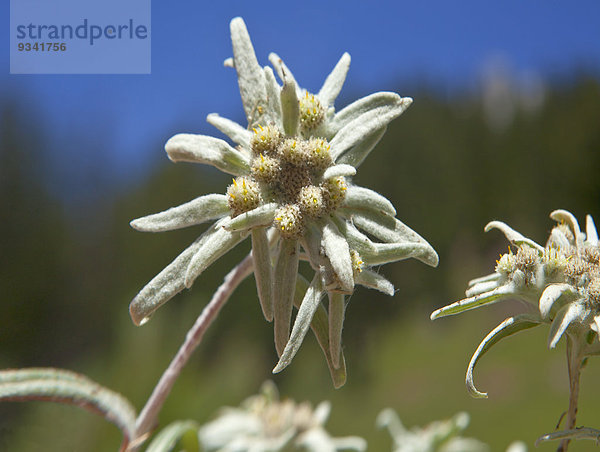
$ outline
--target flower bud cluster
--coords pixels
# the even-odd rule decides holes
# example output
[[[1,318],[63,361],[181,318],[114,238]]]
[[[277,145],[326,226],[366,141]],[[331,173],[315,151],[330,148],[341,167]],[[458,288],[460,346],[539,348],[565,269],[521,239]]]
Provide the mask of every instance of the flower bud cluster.
[[[305,96],[301,98],[299,102],[300,122],[300,127],[303,134],[308,134],[315,130],[324,121],[325,111],[320,101],[313,95],[306,92]]]
[[[240,214],[251,210],[259,206],[261,199],[259,185],[253,179],[246,177],[240,177],[236,179],[234,177],[232,184],[227,188],[228,202],[229,206],[232,212],[232,216],[236,216]]]
[[[251,169],[249,175],[234,181],[228,188],[229,202],[233,217],[258,206],[262,200],[266,202],[275,202],[281,205],[276,214],[274,225],[285,238],[299,238],[303,234],[306,221],[322,218],[340,206],[344,200],[347,187],[344,176],[323,179],[324,171],[333,165],[329,144],[326,139],[313,137],[305,139],[299,136],[287,138],[274,124],[265,126],[259,125],[253,129],[254,133],[251,140]],[[315,119],[314,115],[323,114],[323,108],[314,96],[306,96],[300,102],[301,120],[303,124],[315,124],[323,119]]]

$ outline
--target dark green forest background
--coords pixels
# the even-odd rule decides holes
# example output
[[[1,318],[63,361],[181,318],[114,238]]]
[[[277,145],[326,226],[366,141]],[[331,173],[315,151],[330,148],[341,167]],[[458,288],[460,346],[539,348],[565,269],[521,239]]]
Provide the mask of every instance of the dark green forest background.
[[[350,298],[343,339],[349,374],[345,388],[334,390],[315,338],[309,336],[291,366],[278,376],[269,373],[276,362],[271,326],[262,317],[252,279],[247,280],[226,305],[178,381],[160,417],[161,425],[189,417],[205,423],[221,405],[235,405],[256,391],[264,380],[273,378],[283,396],[301,400],[334,402],[328,429],[337,436],[356,434],[368,439],[371,451],[390,450],[388,433],[375,430],[375,417],[382,408],[393,407],[407,426],[422,424],[466,410],[472,415],[467,434],[489,443],[494,451],[504,450],[514,439],[524,440],[531,449],[537,436],[552,430],[568,401],[568,389],[563,344],[553,351],[546,350],[546,327],[522,333],[501,344],[480,363],[475,382],[490,394],[489,400],[471,400],[464,386],[464,373],[471,354],[487,332],[522,305],[508,303],[430,323],[431,310],[461,298],[469,279],[492,272],[497,257],[508,245],[500,232],[482,233],[486,222],[501,219],[527,236],[543,244],[553,223],[547,215],[558,207],[572,211],[582,223],[589,212],[600,223],[600,84],[597,78],[580,76],[551,83],[535,107],[527,106],[517,91],[510,95],[508,116],[493,120],[494,110],[478,95],[466,93],[447,96],[423,87],[410,91],[416,102],[395,122],[357,174],[356,181],[383,194],[394,203],[400,219],[424,236],[440,254],[440,266],[434,270],[414,260],[392,264],[380,270],[398,287],[394,298],[360,288]],[[50,188],[47,164],[52,153],[60,153],[35,112],[24,111],[17,98],[0,108],[0,367],[51,366],[72,369],[126,395],[139,410],[193,322],[227,272],[248,250],[247,245],[229,253],[197,280],[193,288],[167,303],[144,327],[135,327],[128,317],[128,303],[137,291],[201,233],[202,227],[153,235],[133,231],[128,225],[131,219],[178,205],[204,193],[224,192],[229,178],[207,167],[169,163],[159,141],[145,153],[157,162],[143,179],[114,187],[102,163],[82,174],[97,188],[74,201],[61,199]],[[0,405],[0,451],[115,451],[121,440],[117,429],[94,416],[71,407],[38,403]],[[591,360],[583,374],[578,424],[600,428],[600,360]],[[92,138],[77,144],[102,152]],[[573,444],[573,450],[589,450],[589,442]],[[555,443],[536,450],[555,450]]]

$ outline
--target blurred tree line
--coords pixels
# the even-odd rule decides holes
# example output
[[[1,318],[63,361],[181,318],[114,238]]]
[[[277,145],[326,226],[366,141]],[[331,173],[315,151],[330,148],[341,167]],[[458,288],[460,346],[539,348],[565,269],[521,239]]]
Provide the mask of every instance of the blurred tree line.
[[[469,279],[491,272],[498,254],[506,249],[506,241],[499,233],[483,234],[483,226],[492,219],[503,220],[528,237],[543,243],[552,224],[547,214],[558,207],[572,211],[581,222],[587,212],[593,215],[600,227],[600,84],[597,79],[584,77],[554,85],[536,109],[517,108],[502,128],[494,127],[480,96],[464,94],[444,100],[425,89],[410,93],[416,102],[390,126],[386,135],[358,172],[356,181],[385,195],[395,204],[399,218],[426,238],[441,255],[438,270],[410,261],[386,266],[381,270],[399,289],[394,299],[360,288],[350,301],[344,335],[350,377],[344,394],[333,395],[326,368],[312,339],[304,358],[302,350],[292,367],[274,379],[293,398],[336,399],[332,413],[359,402],[369,384],[388,397],[400,357],[389,356],[389,369],[372,369],[369,355],[381,329],[407,329],[407,336],[401,341],[411,342],[407,320],[417,315],[426,320],[431,309],[460,298]],[[136,186],[70,206],[49,193],[44,172],[52,143],[45,142],[43,130],[34,130],[16,101],[0,106],[0,363],[2,367],[55,366],[82,372],[130,397],[139,409],[187,331],[226,273],[249,249],[235,249],[207,271],[192,288],[165,305],[147,325],[136,329],[128,319],[128,300],[201,232],[202,227],[154,235],[141,234],[128,228],[131,219],[178,205],[204,193],[224,192],[229,178],[210,168],[164,162]],[[276,362],[271,327],[262,318],[251,279],[229,301],[177,386],[163,414],[164,422],[190,416],[204,422],[217,406],[236,403],[257,390]],[[0,449],[33,450],[41,442],[55,445],[55,450],[109,450],[119,445],[118,431],[88,416],[71,415],[71,408],[5,404],[0,407]],[[357,421],[332,421],[340,434],[363,433],[347,429]],[[459,350],[460,368],[473,349]],[[480,339],[487,329],[474,326],[473,337]],[[53,423],[43,427],[42,418],[54,415]],[[40,430],[32,438],[22,426]],[[374,416],[367,423],[363,430],[373,429]],[[152,151],[160,155],[161,142]],[[56,416],[66,419],[57,426]],[[304,380],[309,370],[312,382]]]

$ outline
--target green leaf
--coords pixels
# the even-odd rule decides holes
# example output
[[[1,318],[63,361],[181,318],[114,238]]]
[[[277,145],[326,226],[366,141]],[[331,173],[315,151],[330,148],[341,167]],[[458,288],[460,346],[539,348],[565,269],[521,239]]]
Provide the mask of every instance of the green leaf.
[[[188,420],[186,421],[177,421],[170,424],[159,432],[153,439],[146,450],[146,452],[171,452],[180,440],[185,441],[185,452],[196,452],[200,451],[200,446],[197,433],[200,426],[194,421]]]
[[[535,447],[538,447],[542,442],[568,439],[571,440],[580,440],[582,439],[595,441],[597,444],[600,440],[600,430],[592,428],[584,427],[580,427],[578,428],[553,432],[544,435],[537,439],[535,443]]]
[[[507,318],[484,338],[473,355],[468,366],[466,374],[466,382],[467,388],[471,395],[476,398],[487,398],[487,393],[483,393],[477,390],[473,381],[473,372],[476,365],[480,358],[498,342],[504,338],[512,335],[522,330],[531,328],[539,325],[543,322],[538,317],[528,314],[522,314],[513,317]]]
[[[134,439],[136,415],[135,411],[129,401],[119,394],[102,386],[82,375],[61,369],[49,368],[27,368],[29,369],[5,370],[0,372],[0,401],[29,401],[33,400],[54,402],[77,406],[102,416],[121,430],[124,436],[124,446]]]

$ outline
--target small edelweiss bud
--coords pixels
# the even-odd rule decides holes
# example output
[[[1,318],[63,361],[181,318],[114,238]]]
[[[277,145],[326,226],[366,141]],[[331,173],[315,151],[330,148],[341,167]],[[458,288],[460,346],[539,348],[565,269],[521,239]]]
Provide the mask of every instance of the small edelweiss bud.
[[[591,246],[584,249],[583,257],[588,263],[593,265],[598,266],[600,265],[600,247],[595,246]]]
[[[259,181],[269,184],[273,183],[276,179],[280,171],[280,165],[278,160],[274,158],[269,156],[265,157],[262,153],[253,160],[251,169],[253,178]]]
[[[313,218],[319,218],[323,213],[325,205],[321,188],[313,185],[305,186],[300,190],[298,198],[298,203],[302,212]]]
[[[552,246],[545,249],[542,259],[544,266],[545,273],[549,275],[559,273],[564,273],[566,268],[569,261],[569,257],[564,254],[561,249],[556,248]]]
[[[301,131],[304,133],[309,133],[318,127],[323,121],[325,114],[324,108],[319,100],[312,94],[306,92],[305,96],[301,98],[299,102],[300,122]]]
[[[253,128],[254,134],[251,141],[251,147],[254,154],[255,155],[265,154],[266,155],[274,153],[282,138],[280,131],[275,127],[271,125],[264,126],[258,125],[257,127]]]
[[[499,260],[496,261],[496,269],[495,267],[496,272],[503,274],[508,274],[512,273],[515,269],[515,263],[516,259],[515,256],[509,248],[508,253],[501,255]]]
[[[305,166],[306,162],[305,148],[305,144],[303,141],[293,138],[289,138],[280,143],[277,149],[278,154],[281,161],[298,167]]]
[[[306,142],[306,163],[312,168],[323,171],[333,164],[330,152],[330,146],[327,141],[327,140],[319,138],[312,138]]]
[[[600,277],[598,275],[592,279],[587,287],[588,298],[597,308],[600,304]]]
[[[527,274],[534,271],[536,266],[539,262],[539,256],[538,252],[534,249],[528,246],[520,246],[515,257],[515,267]]]
[[[341,205],[345,198],[347,187],[344,176],[340,176],[329,179],[323,182],[321,186],[324,200],[326,204],[328,212],[337,209]]]
[[[355,275],[362,272],[362,271],[364,264],[361,257],[357,251],[352,249],[351,251],[350,249],[350,255],[352,263],[352,267]]]
[[[227,188],[228,202],[229,206],[232,211],[233,217],[258,207],[260,200],[260,192],[257,182],[251,179],[244,177],[240,177],[233,180],[232,184]]]
[[[589,264],[581,258],[577,256],[573,256],[569,261],[565,269],[565,274],[575,282],[575,284],[579,286],[586,279],[585,276],[588,271]]]
[[[299,207],[294,204],[289,204],[280,208],[276,213],[274,222],[276,228],[284,238],[289,238],[289,239],[301,237],[304,229],[304,222]]]

